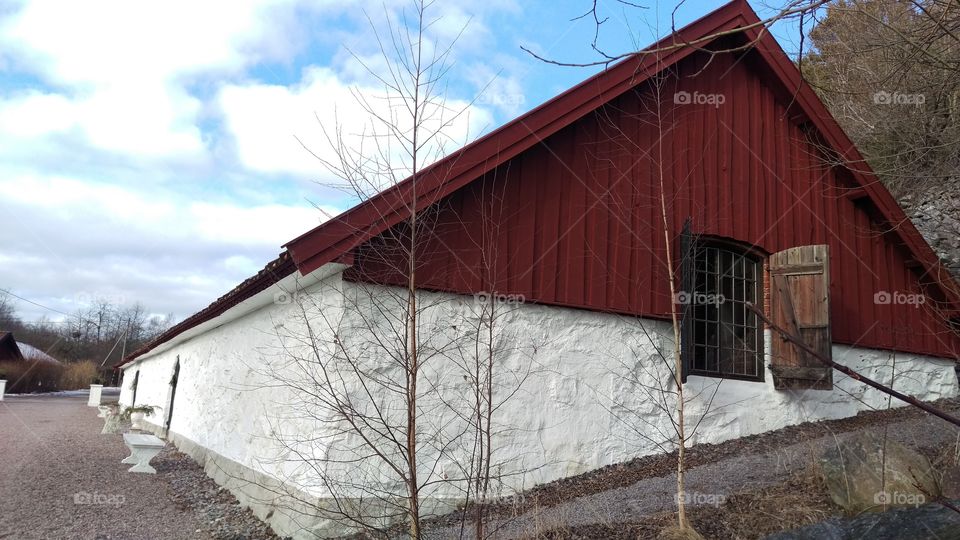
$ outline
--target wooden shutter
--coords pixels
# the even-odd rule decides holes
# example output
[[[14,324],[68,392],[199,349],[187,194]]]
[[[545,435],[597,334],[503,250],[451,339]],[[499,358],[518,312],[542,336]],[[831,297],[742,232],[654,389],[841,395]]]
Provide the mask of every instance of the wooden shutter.
[[[695,240],[691,231],[691,220],[689,216],[685,221],[680,238],[680,289],[677,293],[685,292],[688,297],[694,292],[695,284]],[[693,302],[687,302],[678,306],[680,319],[681,335],[681,342],[680,351],[682,363],[681,382],[685,384],[692,363],[694,351],[693,340]],[[677,297],[671,300],[677,302]]]
[[[828,245],[812,245],[792,248],[770,255],[770,296],[771,320],[778,326],[799,337],[811,348],[827,359],[832,359],[832,345],[830,321],[830,297],[829,254]],[[778,331],[772,331],[772,367],[775,389],[813,389],[832,390],[832,369],[784,338]]]

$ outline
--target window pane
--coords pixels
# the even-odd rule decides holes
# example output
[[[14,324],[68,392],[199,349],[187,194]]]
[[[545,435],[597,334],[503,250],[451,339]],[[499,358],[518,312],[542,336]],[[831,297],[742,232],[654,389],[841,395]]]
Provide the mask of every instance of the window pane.
[[[726,249],[708,246],[696,250],[694,286],[691,297],[695,303],[691,310],[694,320],[692,328],[695,357],[691,363],[693,369],[710,375],[754,378],[762,376],[762,331],[759,320],[747,307],[747,303],[759,304],[761,267],[760,263],[740,253]]]

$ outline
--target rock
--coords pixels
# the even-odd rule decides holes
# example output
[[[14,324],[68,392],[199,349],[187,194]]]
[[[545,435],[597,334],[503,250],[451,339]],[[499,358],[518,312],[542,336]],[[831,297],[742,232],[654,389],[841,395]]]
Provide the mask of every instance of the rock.
[[[945,265],[956,277],[960,278],[960,227],[960,192],[960,176],[956,176],[943,184],[901,197],[900,202],[907,214],[917,227],[922,236],[926,239]]]
[[[939,496],[941,492],[936,472],[926,458],[904,446],[887,439],[884,449],[883,440],[869,433],[863,432],[826,450],[820,460],[822,474],[831,496],[835,503],[852,513],[867,511],[881,511],[889,507],[914,507],[927,503],[930,496]]]
[[[869,538],[883,539],[914,540],[936,539],[941,540],[960,540],[960,514],[940,505],[931,504],[916,508],[893,510],[886,512],[865,514],[859,517],[845,519],[835,518],[813,525],[768,536],[766,540],[857,540]],[[960,504],[960,500],[953,503]]]

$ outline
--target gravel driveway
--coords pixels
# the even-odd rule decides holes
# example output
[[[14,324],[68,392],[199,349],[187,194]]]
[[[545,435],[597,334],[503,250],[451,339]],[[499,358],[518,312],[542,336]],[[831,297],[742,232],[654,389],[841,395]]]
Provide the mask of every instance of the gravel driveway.
[[[104,422],[97,417],[97,409],[86,406],[86,397],[58,396],[28,397],[8,397],[0,403],[0,539],[60,538],[99,539],[209,539],[192,512],[177,508],[171,501],[165,484],[157,476],[129,473],[120,461],[128,455],[120,435],[99,435]]]

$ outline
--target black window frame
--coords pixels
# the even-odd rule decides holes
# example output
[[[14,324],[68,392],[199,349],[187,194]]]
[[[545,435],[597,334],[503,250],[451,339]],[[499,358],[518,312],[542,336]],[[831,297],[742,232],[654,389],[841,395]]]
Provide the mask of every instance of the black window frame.
[[[764,292],[766,255],[755,248],[726,239],[707,237],[691,237],[687,240],[688,246],[682,250],[683,256],[691,259],[682,263],[685,294],[683,316],[683,352],[687,357],[684,362],[685,376],[689,375],[754,382],[765,382],[765,326],[762,320],[743,305],[746,300],[762,309],[764,305]],[[725,362],[720,356],[725,349],[720,343],[721,333],[719,329],[714,331],[715,345],[699,339],[709,324],[721,325],[723,316],[720,305],[697,305],[707,295],[720,293],[736,284],[742,285],[741,294],[723,300],[724,309],[732,306],[729,325],[725,331],[752,328],[755,334],[751,348],[733,349],[742,355],[743,369],[724,370],[723,366]],[[717,356],[713,361],[717,370],[710,370],[704,351],[715,348]],[[755,368],[751,374],[747,368],[751,357]],[[746,284],[752,285],[752,295],[747,295]],[[708,315],[715,308],[716,316],[711,319]],[[708,268],[712,262],[716,263],[714,269]],[[705,286],[712,279],[713,287]],[[728,280],[727,286],[720,282],[724,279]],[[729,265],[724,264],[725,257]]]

